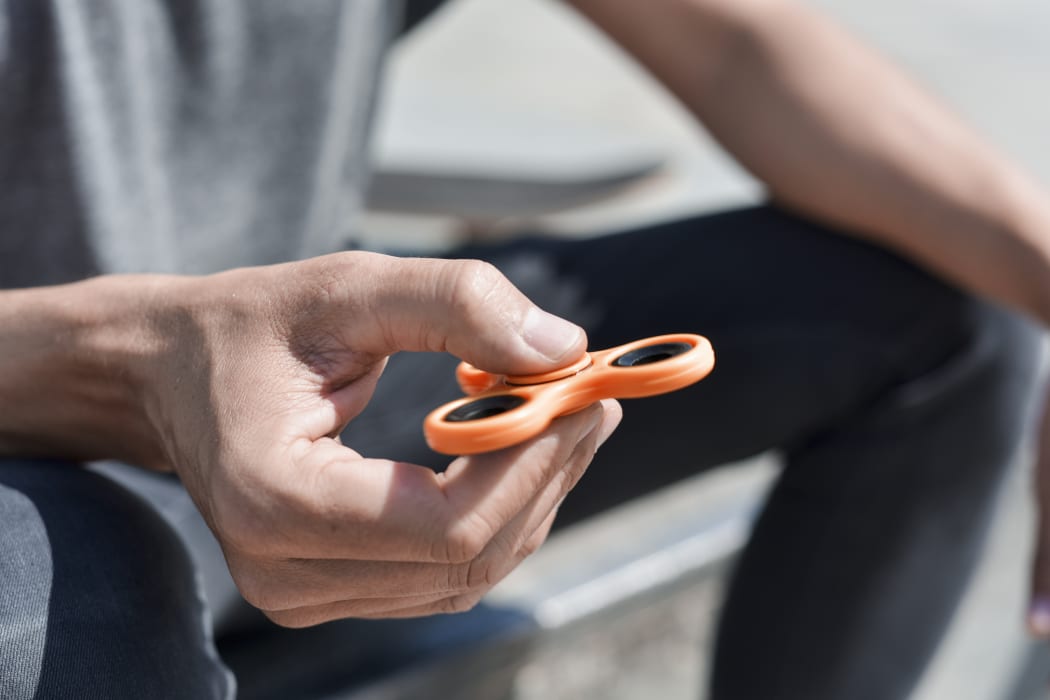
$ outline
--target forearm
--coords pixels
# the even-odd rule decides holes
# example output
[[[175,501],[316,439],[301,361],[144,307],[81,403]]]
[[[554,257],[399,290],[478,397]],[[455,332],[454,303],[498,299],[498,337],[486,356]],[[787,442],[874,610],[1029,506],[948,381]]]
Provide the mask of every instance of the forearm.
[[[0,455],[49,456],[81,460],[118,458],[153,467],[162,467],[143,408],[145,360],[158,352],[164,334],[157,332],[151,317],[151,300],[161,278],[139,277],[104,277],[75,284],[33,289],[0,291]]]
[[[1041,189],[1003,159],[946,110],[892,67],[833,25],[801,5],[783,1],[658,0],[632,22],[616,22],[613,5],[622,16],[632,12],[625,0],[577,0],[576,4],[629,49],[681,98],[743,164],[767,184],[773,196],[783,203],[895,249],[961,285],[1014,305],[1050,324],[1050,204]],[[644,13],[649,27],[639,27]]]

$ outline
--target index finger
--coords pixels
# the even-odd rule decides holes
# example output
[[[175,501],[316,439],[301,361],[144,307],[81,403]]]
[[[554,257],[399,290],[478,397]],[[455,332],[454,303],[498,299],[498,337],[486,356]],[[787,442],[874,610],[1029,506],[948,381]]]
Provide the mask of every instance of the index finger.
[[[601,424],[604,409],[597,404],[573,415],[559,418],[541,435],[525,443],[504,450],[456,459],[445,473],[436,473],[425,467],[387,460],[363,458],[332,440],[315,442],[290,473],[289,490],[271,512],[271,517],[282,521],[268,540],[266,557],[455,563],[472,560],[564,467],[575,447]]]

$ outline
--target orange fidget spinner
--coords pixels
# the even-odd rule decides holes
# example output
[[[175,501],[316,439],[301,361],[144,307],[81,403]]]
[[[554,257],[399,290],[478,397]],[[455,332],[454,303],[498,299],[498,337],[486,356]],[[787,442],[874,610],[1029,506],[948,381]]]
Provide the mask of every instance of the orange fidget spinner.
[[[557,417],[575,412],[602,398],[636,398],[667,393],[690,385],[707,376],[714,366],[714,352],[706,338],[691,334],[673,334],[647,338],[605,350],[586,353],[572,365],[544,374],[517,376],[494,375],[462,362],[456,370],[458,383],[467,397],[446,404],[431,412],[424,421],[424,433],[429,446],[436,451],[451,455],[473,454],[497,450],[522,442],[539,434]]]

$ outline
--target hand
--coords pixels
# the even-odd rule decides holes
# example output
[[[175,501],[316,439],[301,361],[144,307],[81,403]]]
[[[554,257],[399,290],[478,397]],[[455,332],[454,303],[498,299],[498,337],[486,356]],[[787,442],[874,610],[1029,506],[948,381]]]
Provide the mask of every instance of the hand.
[[[1037,515],[1035,551],[1035,558],[1032,568],[1031,601],[1028,610],[1028,629],[1035,637],[1050,638],[1050,393],[1044,400],[1042,416],[1039,417],[1035,469],[1035,503]]]
[[[1035,637],[1050,638],[1050,397],[1044,399],[1039,425],[1037,460],[1035,470],[1035,489],[1037,513],[1036,544],[1035,557],[1032,571],[1031,594],[1028,616],[1028,628]]]
[[[538,438],[507,450],[455,460],[443,475],[419,466],[362,456],[338,441],[341,430],[366,407],[389,354],[402,350],[446,351],[492,372],[522,374],[546,371],[569,363],[584,352],[586,341],[581,329],[539,310],[490,266],[478,262],[401,259],[363,253],[347,253],[281,266],[245,269],[199,279],[173,278],[164,296],[178,301],[156,321],[168,340],[163,357],[148,374],[146,411],[167,460],[175,469],[223,547],[232,575],[245,598],[282,626],[306,626],[338,618],[410,616],[467,609],[545,540],[558,506],[620,419],[619,406],[610,400],[558,420]]]

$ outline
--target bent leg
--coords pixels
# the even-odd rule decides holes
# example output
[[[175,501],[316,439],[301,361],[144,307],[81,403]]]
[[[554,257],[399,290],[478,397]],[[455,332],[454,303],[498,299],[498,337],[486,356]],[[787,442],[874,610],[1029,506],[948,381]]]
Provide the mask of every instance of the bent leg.
[[[547,278],[584,291],[577,303],[595,348],[663,332],[698,332],[710,337],[719,360],[712,376],[689,390],[626,404],[624,422],[561,509],[562,522],[580,518],[699,470],[776,447],[788,462],[737,569],[720,628],[712,698],[893,700],[907,697],[939,642],[966,584],[1004,473],[1019,450],[1036,382],[1039,336],[1031,325],[1009,313],[960,293],[889,253],[768,207],[696,219],[586,242],[522,241],[491,256],[502,267],[551,268]]]
[[[232,698],[234,682],[215,654],[192,567],[178,538],[146,504],[103,477],[74,465],[56,462],[0,460],[0,697],[12,699],[74,697],[139,698]]]
[[[1018,453],[1036,374],[1036,345],[1031,327],[987,306],[973,310],[972,327],[942,362],[891,387],[867,407],[788,447],[786,466],[738,566],[720,629],[712,698],[811,698],[902,699],[909,697],[949,623],[977,559],[1003,473]]]
[[[586,326],[594,349],[656,334],[693,331],[710,337],[718,359],[714,373],[698,385],[675,393],[624,404],[624,421],[559,510],[563,525],[710,467],[776,448],[787,456],[787,464],[738,567],[722,620],[713,684],[714,699],[887,700],[906,697],[934,651],[965,585],[1001,480],[1021,440],[1035,379],[1039,339],[1034,328],[1011,314],[962,294],[894,255],[765,206],[588,240],[525,239],[507,245],[471,247],[456,255],[491,260],[536,303]],[[426,451],[418,429],[424,413],[455,394],[452,359],[413,356],[393,359],[369,409],[349,427],[347,443],[365,449],[396,443],[403,459],[439,465],[444,459]]]

